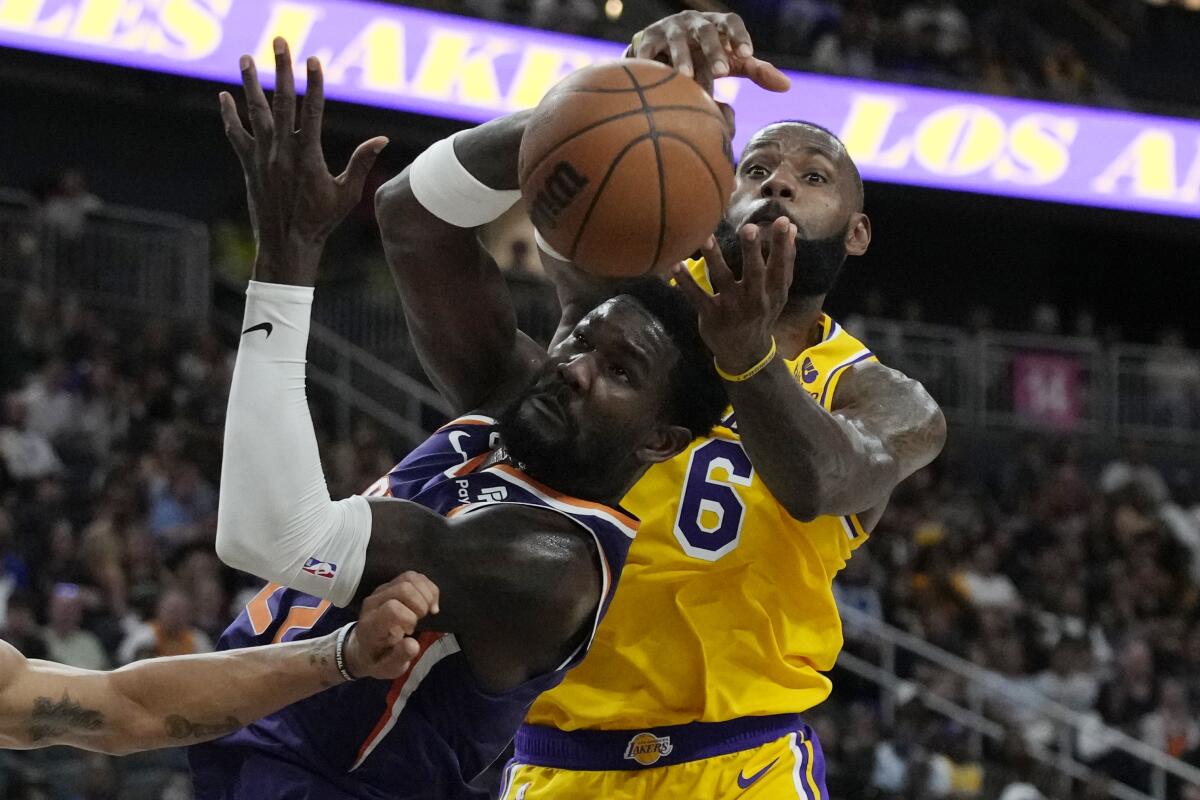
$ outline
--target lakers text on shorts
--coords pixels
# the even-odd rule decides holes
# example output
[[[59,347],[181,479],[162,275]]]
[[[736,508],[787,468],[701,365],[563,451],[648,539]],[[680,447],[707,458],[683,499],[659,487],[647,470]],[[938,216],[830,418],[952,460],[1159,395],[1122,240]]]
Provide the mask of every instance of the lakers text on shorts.
[[[547,727],[525,725],[517,735],[515,756],[506,767],[499,800],[681,800],[723,798],[748,800],[827,800],[824,759],[818,737],[797,715],[782,715],[773,717],[753,717],[717,723],[701,723],[644,730],[563,732]]]

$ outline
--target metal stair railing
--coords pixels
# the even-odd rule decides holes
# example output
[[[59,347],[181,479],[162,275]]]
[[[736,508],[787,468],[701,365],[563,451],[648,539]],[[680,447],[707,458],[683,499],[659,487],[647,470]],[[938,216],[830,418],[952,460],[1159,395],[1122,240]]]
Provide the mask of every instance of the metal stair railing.
[[[340,439],[350,438],[353,412],[361,413],[399,437],[407,449],[420,444],[440,422],[449,417],[451,410],[445,400],[435,391],[320,324],[312,321],[310,328],[306,375],[313,385],[325,391],[334,402],[336,432]],[[216,310],[213,320],[228,333],[237,334],[241,323],[231,315]]]
[[[1200,770],[1117,729],[1102,724],[1037,692],[1016,692],[1001,675],[970,662],[847,604],[840,608],[849,643],[859,638],[879,647],[880,665],[844,649],[839,657],[838,666],[882,688],[885,719],[893,719],[898,693],[915,691],[914,697],[930,709],[971,730],[970,748],[974,757],[981,756],[983,738],[999,741],[1006,735],[1006,725],[986,715],[988,703],[1036,708],[1038,714],[1056,725],[1056,749],[1030,743],[1030,755],[1057,770],[1064,779],[1068,792],[1070,780],[1089,780],[1096,771],[1075,756],[1075,743],[1082,738],[1102,738],[1107,745],[1146,765],[1151,776],[1150,795],[1113,779],[1105,785],[1109,796],[1121,800],[1166,800],[1169,777],[1200,786]],[[897,675],[896,666],[898,653],[906,653],[932,663],[962,679],[967,687],[968,707]]]

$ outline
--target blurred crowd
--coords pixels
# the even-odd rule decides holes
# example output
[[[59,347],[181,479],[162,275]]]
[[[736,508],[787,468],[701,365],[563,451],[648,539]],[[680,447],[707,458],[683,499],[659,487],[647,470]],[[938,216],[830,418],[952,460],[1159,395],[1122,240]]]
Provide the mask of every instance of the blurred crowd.
[[[1117,459],[1091,464],[1077,443],[1031,437],[993,461],[996,467],[955,465],[954,452],[901,486],[868,546],[859,550],[835,585],[839,601],[994,672],[987,714],[1007,727],[1008,737],[971,754],[969,730],[925,709],[912,691],[901,692],[899,707],[887,722],[877,690],[844,669],[835,674],[835,698],[812,715],[831,753],[831,791],[835,796],[862,798],[994,798],[1024,800],[1104,797],[1108,776],[1148,791],[1151,777],[1143,767],[1095,732],[1100,724],[1111,726],[1160,750],[1200,765],[1200,496],[1195,474],[1185,471],[1165,475],[1149,461],[1145,446],[1131,441]],[[1062,748],[1061,728],[1046,698],[1081,716],[1083,734],[1068,737],[1072,755],[1097,770],[1099,779],[1068,791],[1029,755],[1033,748]],[[900,676],[968,709],[972,694],[963,678],[943,666],[901,652],[897,658]],[[881,646],[861,629],[847,625],[847,650],[880,664]],[[1200,788],[1172,784],[1170,798],[1200,799]]]
[[[0,315],[0,399],[0,635],[27,655],[84,668],[109,669],[141,658],[208,651],[257,584],[221,566],[213,551],[222,430],[234,352],[208,327],[190,331],[155,319],[115,322],[68,298],[48,298],[32,290]],[[186,798],[186,766],[177,750],[119,760],[53,749],[29,754],[0,753],[0,798],[104,799]],[[319,425],[331,490],[345,496],[370,484],[393,464],[391,450],[370,427],[362,426],[348,442],[332,442]]]
[[[760,51],[790,67],[863,77],[970,88],[994,94],[1044,97],[1069,102],[1125,105],[1124,96],[1194,103],[1190,90],[1152,85],[1143,66],[1177,48],[1183,55],[1200,46],[1200,16],[1190,21],[1181,4],[1158,0],[1079,0],[1074,3],[1046,3],[1033,0],[727,0],[724,5],[744,15]],[[406,0],[402,4],[418,5],[567,33],[622,40],[647,21],[635,3],[614,0]],[[658,3],[654,11],[666,14],[678,10],[678,4]],[[1185,33],[1175,20],[1195,23]]]

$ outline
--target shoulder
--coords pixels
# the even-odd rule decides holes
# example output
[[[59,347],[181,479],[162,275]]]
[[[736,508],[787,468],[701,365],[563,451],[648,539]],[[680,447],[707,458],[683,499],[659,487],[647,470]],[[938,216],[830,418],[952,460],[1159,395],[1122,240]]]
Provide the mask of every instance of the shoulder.
[[[859,421],[864,428],[883,439],[885,444],[904,448],[905,459],[926,464],[940,452],[946,440],[946,422],[939,406],[922,384],[900,371],[872,360],[856,364],[845,372],[831,410],[851,420]]]
[[[847,406],[887,403],[909,403],[935,409],[937,405],[921,383],[899,371],[872,359],[859,362],[847,368],[833,403],[833,409],[838,410]]]

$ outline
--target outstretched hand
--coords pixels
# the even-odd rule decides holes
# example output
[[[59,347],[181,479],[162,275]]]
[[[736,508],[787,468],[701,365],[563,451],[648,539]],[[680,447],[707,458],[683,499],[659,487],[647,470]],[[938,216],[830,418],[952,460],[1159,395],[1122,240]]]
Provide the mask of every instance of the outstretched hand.
[[[698,285],[684,265],[676,265],[671,275],[697,313],[700,333],[722,370],[734,374],[740,374],[751,368],[770,352],[772,344],[772,330],[787,301],[794,271],[796,227],[787,217],[779,217],[765,231],[752,224],[744,225],[739,232],[742,266],[740,280],[728,267],[713,236],[701,247],[714,293],[710,295]],[[764,260],[761,237],[770,235],[769,254]]]
[[[358,623],[351,633],[346,646],[347,668],[356,678],[369,677],[383,679],[394,679],[404,675],[419,652],[419,642],[412,636],[419,621],[431,613],[436,614],[439,609],[439,589],[432,581],[421,573],[408,571],[378,588],[363,601]]]
[[[317,57],[307,59],[307,92],[298,130],[296,126],[296,97],[290,52],[285,39],[275,38],[276,85],[272,105],[268,103],[257,76],[256,66],[251,56],[241,56],[240,65],[251,131],[247,132],[239,116],[235,100],[229,92],[220,92],[219,99],[225,132],[244,170],[251,220],[257,244],[254,278],[263,281],[302,285],[314,285],[320,257],[326,238],[360,199],[365,181],[374,161],[389,140],[378,136],[358,145],[344,172],[335,178],[328,170],[320,142],[324,102],[322,67]]]
[[[689,10],[674,14],[650,25],[639,33],[628,52],[631,57],[664,61],[690,77],[696,77],[711,92],[711,77],[745,77],[762,88],[775,92],[785,92],[790,88],[791,80],[771,63],[754,57],[753,43],[742,19],[735,13],[700,12]]]

